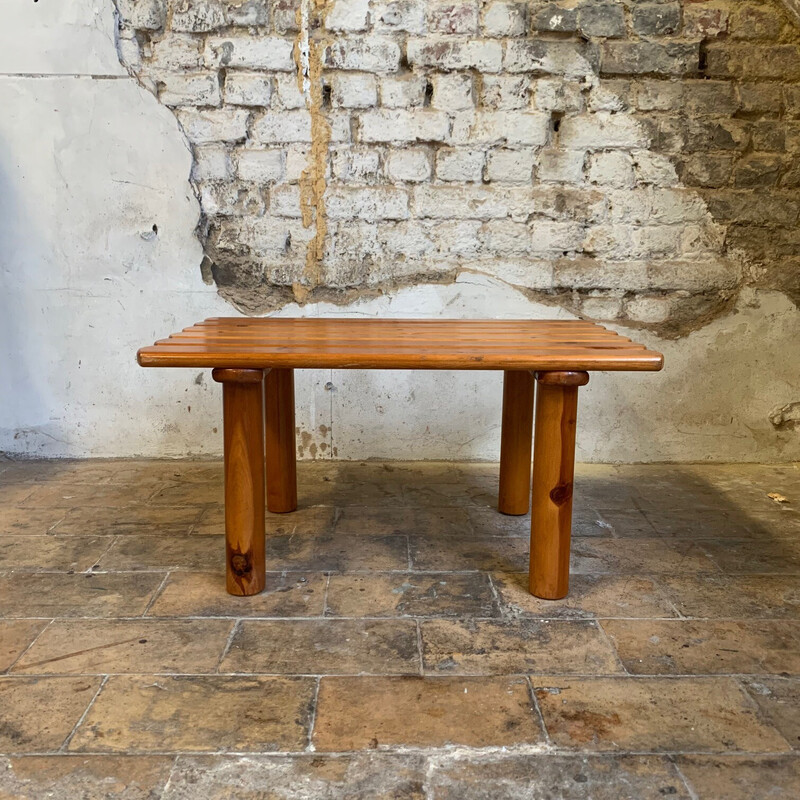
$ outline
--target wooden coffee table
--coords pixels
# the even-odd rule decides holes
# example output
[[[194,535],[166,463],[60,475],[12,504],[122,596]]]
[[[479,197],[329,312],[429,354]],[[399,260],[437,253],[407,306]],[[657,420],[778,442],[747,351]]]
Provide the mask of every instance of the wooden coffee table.
[[[138,363],[145,367],[213,368],[213,378],[223,385],[227,589],[232,595],[255,595],[265,586],[265,506],[271,512],[292,512],[297,506],[294,405],[294,368],[378,369],[504,370],[504,377],[498,510],[504,514],[525,515],[532,501],[530,573],[530,592],[544,599],[559,599],[568,593],[576,420],[578,387],[587,384],[591,370],[654,371],[663,368],[663,356],[595,323],[583,321],[501,320],[434,320],[319,318],[211,318],[138,351]],[[533,431],[534,385],[536,389],[535,436]],[[533,440],[533,477],[530,481]]]

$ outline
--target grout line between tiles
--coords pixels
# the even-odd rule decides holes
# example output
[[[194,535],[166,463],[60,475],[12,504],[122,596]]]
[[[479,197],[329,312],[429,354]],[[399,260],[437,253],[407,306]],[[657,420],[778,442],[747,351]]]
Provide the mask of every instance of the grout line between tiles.
[[[316,721],[318,706],[318,702],[321,680],[321,676],[317,678],[311,704],[311,708],[307,741],[307,744],[304,752],[315,752],[315,748],[313,744],[313,737]]]
[[[160,596],[166,585],[171,574],[171,571],[166,571],[164,577],[159,585],[153,593],[141,615],[142,618],[147,618],[151,608]]]
[[[88,714],[108,680],[108,675],[103,675],[97,690],[84,711],[67,737],[58,750],[60,752],[65,752],[80,726]]]
[[[50,619],[50,621],[40,630],[29,644],[5,670],[5,675],[10,675],[12,670],[29,651],[39,639],[42,635],[55,621],[55,619]]]

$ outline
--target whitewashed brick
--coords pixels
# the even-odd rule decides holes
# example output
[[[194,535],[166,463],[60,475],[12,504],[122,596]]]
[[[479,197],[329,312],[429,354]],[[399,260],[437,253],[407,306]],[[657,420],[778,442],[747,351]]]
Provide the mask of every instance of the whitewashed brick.
[[[294,182],[299,180],[303,171],[308,168],[310,153],[310,149],[307,145],[297,144],[290,144],[285,149],[285,178],[287,182]]]
[[[307,108],[307,102],[305,97],[298,84],[297,75],[293,74],[279,74],[274,79],[276,88],[277,104],[280,108],[292,110]]]
[[[327,46],[322,58],[325,68],[373,72],[392,72],[397,71],[400,61],[401,52],[398,44],[393,39],[376,37],[369,37],[337,41]]]
[[[581,248],[584,253],[606,258],[624,258],[631,253],[633,229],[630,225],[620,224],[601,224],[589,228],[582,243]]]
[[[549,129],[549,116],[536,112],[478,111],[476,112],[460,112],[454,116],[452,138],[453,144],[492,145],[504,144],[517,145],[544,145],[547,141]]]
[[[206,64],[211,67],[236,67],[277,71],[296,71],[293,56],[294,43],[291,39],[274,36],[263,36],[255,37],[242,34],[228,37],[209,37],[206,43],[204,54]]]
[[[415,188],[415,207],[417,215],[422,218],[449,219],[494,219],[506,217],[526,219],[533,210],[534,204],[531,190],[522,187],[504,188],[479,185],[468,185],[460,187],[421,185]]]
[[[460,110],[474,107],[473,82],[471,74],[457,73],[445,73],[435,75],[433,79],[433,89],[432,106],[442,110]]]
[[[471,256],[479,252],[482,246],[479,236],[482,223],[476,220],[437,220],[428,224],[429,235],[435,240],[437,252],[449,256]]]
[[[589,155],[588,178],[591,183],[621,188],[633,186],[634,180],[633,158],[627,152],[613,151],[605,151]]]
[[[648,287],[647,264],[643,262],[627,261],[609,261],[600,259],[577,258],[573,259],[559,259],[554,268],[554,285],[574,289],[607,289],[631,291],[639,291]]]
[[[237,175],[240,180],[262,182],[268,182],[281,180],[283,176],[283,154],[281,150],[258,150],[246,149],[236,151],[234,155]]]
[[[493,73],[499,72],[502,64],[502,44],[495,40],[438,41],[432,42],[426,39],[410,39],[407,43],[407,59],[412,66],[433,67],[445,70],[473,69]]]
[[[531,226],[531,251],[538,253],[552,253],[576,251],[581,247],[585,235],[583,226],[577,223],[569,222],[557,222],[541,220],[534,220]]]
[[[632,230],[632,239],[631,246],[627,254],[629,257],[645,259],[670,257],[675,258],[679,256],[681,251],[681,237],[683,233],[683,227],[679,225],[652,225],[640,228]]]
[[[649,137],[636,119],[632,116],[599,112],[594,114],[588,114],[565,117],[561,122],[559,137],[560,144],[565,147],[577,149],[630,148],[647,147]]]
[[[291,111],[267,111],[254,122],[252,131],[255,142],[263,144],[269,144],[287,142],[311,142],[311,116],[309,112],[302,110],[295,110]]]
[[[377,87],[375,75],[361,73],[338,73],[331,76],[332,102],[335,107],[352,108],[370,108],[377,105]]]
[[[567,150],[548,148],[541,151],[539,155],[537,174],[540,181],[547,182],[570,183],[580,183],[583,179],[583,174],[585,158],[585,152],[581,150]]]
[[[293,218],[301,218],[300,199],[299,184],[288,184],[284,183],[273,186],[270,190],[269,195],[269,211],[271,216],[275,216]]]
[[[540,78],[534,81],[534,107],[541,111],[550,112],[556,111],[573,113],[581,111],[583,107],[583,85],[573,82],[566,82],[560,79],[546,78]]]
[[[523,258],[515,257],[495,257],[486,262],[476,261],[472,262],[475,268],[494,276],[506,283],[523,288],[545,290],[553,287],[553,264],[551,259],[534,259],[527,255]]]
[[[185,0],[180,3],[173,3],[173,11],[171,19],[171,29],[180,32],[201,33],[219,29],[226,24],[224,8],[221,3],[211,0]]]
[[[260,216],[265,212],[266,206],[264,197],[258,187],[246,186],[238,183],[220,182],[213,182],[200,184],[200,200],[205,213],[209,216]]]
[[[501,149],[489,152],[487,161],[486,176],[488,180],[493,181],[516,183],[531,183],[533,167],[536,162],[536,154],[529,150],[509,150]]]
[[[370,0],[334,0],[326,14],[325,21],[326,29],[333,31],[350,32],[359,32],[367,30],[369,23]]]
[[[435,252],[435,245],[433,240],[422,225],[418,221],[385,222],[378,225],[377,240],[380,249],[390,256],[396,256],[400,255],[410,258],[418,259]]]
[[[148,67],[155,73],[171,70],[191,69],[198,68],[203,62],[201,47],[201,40],[186,34],[172,34],[164,39],[149,42],[144,55]]]
[[[524,35],[526,31],[526,4],[515,2],[491,2],[483,12],[482,26],[484,34],[491,37],[511,37]]]
[[[226,180],[232,178],[233,170],[228,149],[224,145],[212,144],[194,148],[194,161],[192,171],[192,179],[197,182],[213,180]]]
[[[709,215],[705,204],[701,197],[691,190],[673,189],[664,188],[653,191],[650,215],[653,221],[662,224],[672,224],[704,220]]]
[[[445,181],[480,182],[482,179],[485,156],[484,152],[480,150],[448,149],[439,149],[436,155],[436,175],[438,179]]]
[[[304,245],[313,237],[315,232],[312,227],[304,228],[300,220],[281,218],[269,214],[259,218],[242,220],[235,233],[235,244],[245,244],[260,254],[279,257],[288,255],[293,247],[299,246],[304,256]]]
[[[583,315],[591,319],[604,320],[611,320],[620,318],[622,307],[622,298],[609,294],[607,295],[594,295],[584,298],[581,304],[581,311]]]
[[[137,30],[158,30],[163,26],[166,19],[166,0],[117,0],[116,6],[122,21],[127,25]]]
[[[446,141],[449,136],[449,119],[445,113],[426,109],[412,110],[376,110],[363,113],[360,117],[360,137],[363,142],[403,142],[426,141]]]
[[[609,221],[614,222],[621,222],[633,224],[644,224],[649,220],[652,210],[652,191],[647,187],[636,187],[632,189],[622,190],[612,189],[604,190],[609,202]]]
[[[195,144],[201,144],[215,142],[244,140],[247,135],[247,126],[250,113],[243,109],[235,109],[221,108],[209,110],[180,109],[176,112],[179,120],[188,139]]]
[[[380,154],[378,150],[361,148],[349,149],[334,150],[331,158],[333,175],[340,180],[347,182],[364,184],[375,183],[380,179]]]
[[[329,219],[357,219],[369,222],[374,222],[380,220],[405,219],[409,216],[408,207],[408,195],[404,190],[393,187],[365,187],[361,188],[331,187],[326,195],[326,208]]]
[[[165,105],[173,107],[184,106],[219,106],[222,101],[218,77],[216,73],[185,74],[163,73],[157,77],[158,94],[159,98]]]
[[[528,76],[484,75],[480,83],[481,91],[481,105],[488,110],[500,110],[521,109],[531,106],[531,80]]]
[[[531,248],[531,231],[527,224],[506,219],[497,219],[485,223],[482,228],[480,236],[483,243],[488,249],[500,254],[515,254],[528,252]]]
[[[634,321],[653,324],[665,321],[670,315],[673,299],[661,296],[645,296],[631,299],[625,303],[625,313],[628,318]]]
[[[430,153],[427,149],[421,148],[396,149],[387,156],[386,163],[387,176],[393,181],[400,181],[421,182],[429,179],[432,174]]]
[[[272,94],[272,83],[270,77],[261,73],[243,72],[229,70],[226,74],[224,88],[224,98],[226,103],[233,105],[265,107],[269,105]]]
[[[468,0],[428,0],[427,7],[427,17],[428,29],[434,33],[455,34],[476,34],[478,25],[478,15],[477,4]]]
[[[547,73],[570,79],[590,79],[597,74],[598,57],[597,48],[593,45],[580,42],[546,40],[538,38],[526,38],[507,42],[503,67],[509,73],[522,72]]]
[[[372,17],[378,30],[384,29],[392,31],[403,31],[420,35],[426,31],[425,11],[428,0],[391,0],[387,2],[372,1]]]
[[[423,105],[425,99],[426,81],[419,75],[408,75],[401,77],[383,77],[379,80],[381,104],[387,108],[399,108],[406,109]]]
[[[669,187],[678,185],[679,179],[673,162],[669,157],[648,151],[634,151],[633,156],[636,179],[638,183]]]
[[[142,53],[138,41],[128,28],[120,32],[117,44],[117,48],[120,60],[124,67],[130,71],[139,72],[142,66]],[[127,32],[131,35],[125,35]]]

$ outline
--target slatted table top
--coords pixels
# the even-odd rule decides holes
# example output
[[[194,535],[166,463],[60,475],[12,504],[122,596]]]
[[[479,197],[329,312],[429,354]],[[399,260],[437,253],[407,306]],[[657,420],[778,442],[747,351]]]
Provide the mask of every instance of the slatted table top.
[[[653,371],[663,367],[663,356],[594,322],[561,320],[434,320],[347,318],[231,318],[210,318],[138,351],[138,364],[147,367],[303,368],[545,370],[608,370]]]

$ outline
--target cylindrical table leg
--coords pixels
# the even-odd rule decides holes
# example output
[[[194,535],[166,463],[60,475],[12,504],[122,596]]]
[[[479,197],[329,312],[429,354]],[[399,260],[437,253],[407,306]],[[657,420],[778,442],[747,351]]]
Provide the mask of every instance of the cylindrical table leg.
[[[504,371],[498,510],[507,515],[525,515],[529,509],[531,489],[531,461],[534,395],[534,376],[531,371]]]
[[[263,591],[265,584],[265,508],[263,371],[251,369],[213,369],[213,379],[223,384],[226,553],[226,587],[230,594],[242,596],[253,595]]]
[[[279,513],[295,511],[297,506],[296,449],[295,418],[294,369],[273,369],[266,374],[265,383],[266,453],[267,508],[271,512]]]
[[[576,421],[578,387],[587,384],[589,377],[587,372],[537,372],[537,380],[532,490],[531,544],[529,582],[531,594],[544,599],[561,599],[568,593]]]

